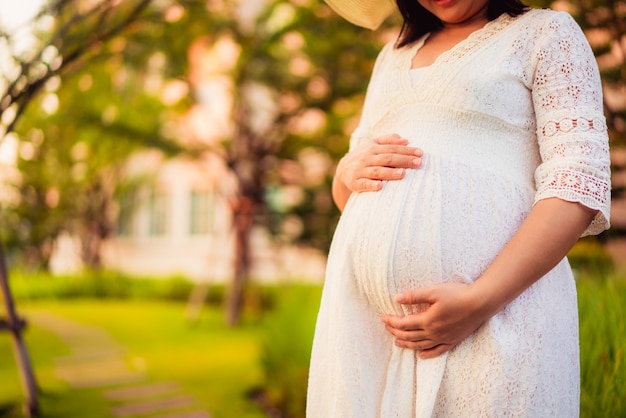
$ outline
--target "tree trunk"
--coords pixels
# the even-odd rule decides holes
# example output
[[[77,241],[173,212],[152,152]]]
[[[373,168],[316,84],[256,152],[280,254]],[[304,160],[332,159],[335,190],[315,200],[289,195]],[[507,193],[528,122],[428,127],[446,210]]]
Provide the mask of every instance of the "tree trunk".
[[[100,253],[101,251],[102,242],[104,238],[101,233],[101,229],[98,222],[94,220],[86,222],[88,224],[84,226],[85,230],[81,238],[81,257],[84,265],[92,270],[99,270],[102,266]]]
[[[39,405],[37,397],[37,385],[34,372],[31,363],[22,335],[23,328],[25,327],[25,322],[20,319],[17,314],[8,282],[8,271],[2,243],[0,239],[0,291],[6,314],[6,321],[0,321],[0,330],[7,329],[11,334],[14,354],[18,367],[20,378],[26,397],[25,413],[27,417],[34,417],[39,415]]]
[[[231,202],[233,217],[233,224],[235,235],[235,252],[234,275],[227,296],[225,303],[226,313],[226,322],[228,326],[235,326],[239,323],[244,300],[244,295],[250,267],[250,239],[253,223],[254,206],[253,199],[246,196],[238,196]]]
[[[90,269],[94,270],[98,270],[102,268],[102,264],[101,253],[102,245],[109,236],[112,229],[109,213],[110,203],[112,199],[111,194],[102,183],[96,182],[87,192],[83,204],[84,206],[80,221],[81,257],[84,265]]]

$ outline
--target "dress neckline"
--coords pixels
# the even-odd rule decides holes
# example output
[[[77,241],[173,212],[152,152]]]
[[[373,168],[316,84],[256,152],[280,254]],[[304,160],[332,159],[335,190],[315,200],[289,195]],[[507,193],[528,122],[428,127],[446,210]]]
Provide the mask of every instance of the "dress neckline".
[[[493,25],[498,24],[504,20],[510,20],[511,18],[508,14],[504,13],[495,19],[487,22],[481,27],[472,32],[464,39],[460,41],[449,49],[443,52],[428,66],[412,68],[412,63],[413,59],[419,50],[425,43],[428,38],[431,34],[431,32],[424,35],[407,48],[408,62],[408,66],[410,70],[422,68],[426,69],[434,67],[439,63],[448,59],[449,56],[453,56],[458,51],[474,42],[475,38],[479,37],[485,32],[489,31]]]
[[[519,16],[512,17],[505,13],[488,22],[482,27],[472,32],[469,36],[438,56],[429,66],[414,68],[423,70],[419,74],[420,82],[426,83],[433,82],[445,84],[457,73],[450,68],[461,68],[460,63],[466,60],[488,45],[488,41],[509,28],[513,25],[532,17],[538,9],[532,9]],[[435,93],[425,90],[412,88],[412,60],[417,52],[424,44],[430,33],[423,36],[412,44],[403,48],[398,57],[397,65],[403,69],[400,75],[401,82],[407,90],[412,92],[413,97],[417,102],[428,100],[427,96]]]

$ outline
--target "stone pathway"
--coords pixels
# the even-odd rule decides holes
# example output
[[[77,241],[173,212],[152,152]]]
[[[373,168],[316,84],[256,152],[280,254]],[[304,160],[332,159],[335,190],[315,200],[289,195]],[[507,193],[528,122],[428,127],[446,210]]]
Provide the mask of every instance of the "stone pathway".
[[[69,320],[45,311],[32,311],[27,315],[30,322],[57,335],[70,349],[71,355],[55,358],[55,375],[60,379],[65,381],[73,388],[101,388],[103,396],[110,404],[110,417],[115,418],[211,418],[210,414],[202,409],[192,395],[185,393],[177,382],[159,382],[151,381],[145,372],[145,364],[141,359],[129,357],[124,347],[118,343],[103,329]]]

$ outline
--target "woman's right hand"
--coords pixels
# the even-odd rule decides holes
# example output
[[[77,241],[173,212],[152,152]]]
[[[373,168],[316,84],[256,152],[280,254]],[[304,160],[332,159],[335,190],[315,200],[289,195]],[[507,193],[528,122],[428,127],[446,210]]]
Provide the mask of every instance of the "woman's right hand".
[[[333,185],[333,196],[338,207],[342,210],[351,192],[377,191],[382,189],[383,181],[390,180],[399,180],[405,177],[406,169],[420,167],[422,162],[421,158],[423,154],[421,149],[408,146],[408,140],[402,138],[396,134],[381,137],[348,153],[339,161]]]
[[[377,138],[373,143],[367,144],[345,155],[339,162],[335,176],[352,192],[372,191],[381,190],[383,180],[398,180],[404,178],[406,168],[417,168],[421,165],[422,149],[407,146],[408,140],[401,138],[397,133],[383,137]]]

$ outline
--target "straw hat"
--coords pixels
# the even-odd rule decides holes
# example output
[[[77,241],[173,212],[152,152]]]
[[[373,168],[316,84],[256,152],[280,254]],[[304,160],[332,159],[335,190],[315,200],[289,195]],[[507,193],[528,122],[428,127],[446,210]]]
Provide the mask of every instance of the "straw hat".
[[[328,5],[338,14],[353,24],[374,30],[379,27],[382,22],[395,10],[396,6],[394,0],[325,0]]]

